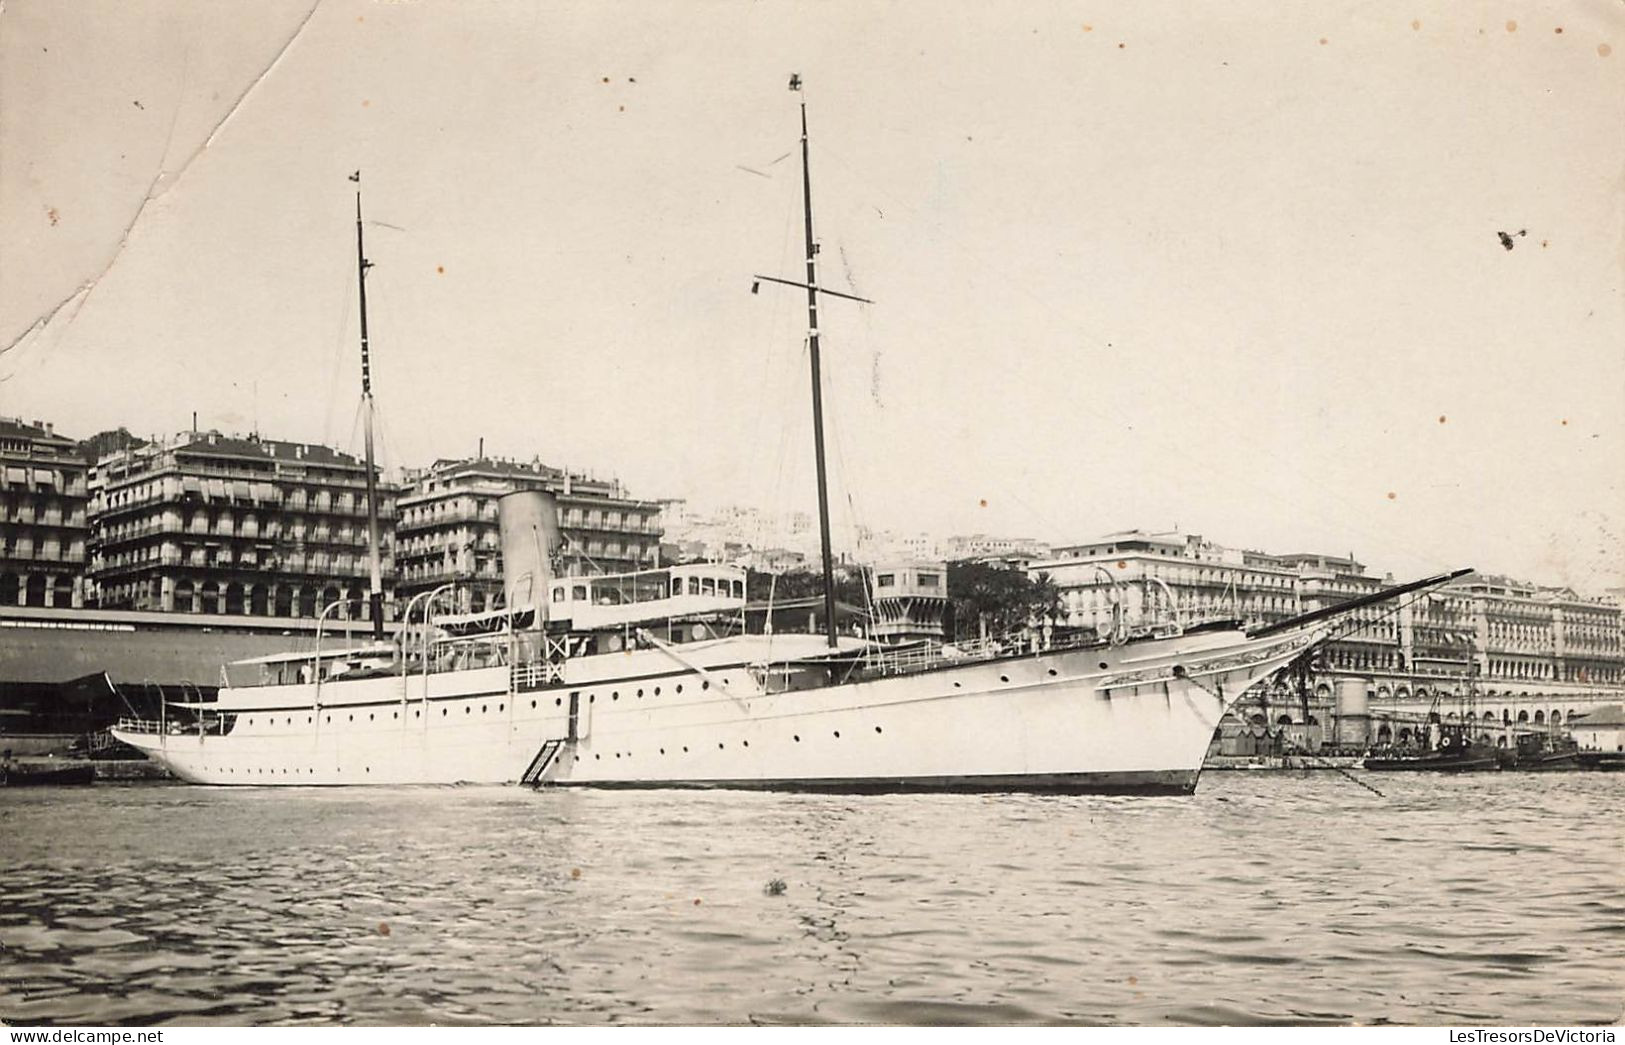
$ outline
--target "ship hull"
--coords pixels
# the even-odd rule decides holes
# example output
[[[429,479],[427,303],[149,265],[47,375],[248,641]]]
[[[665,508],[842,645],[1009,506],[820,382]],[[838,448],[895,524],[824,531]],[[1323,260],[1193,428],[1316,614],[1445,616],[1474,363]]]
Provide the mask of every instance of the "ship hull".
[[[1254,641],[1238,632],[1209,633],[957,663],[843,684],[797,684],[790,676],[834,672],[786,654],[790,637],[733,639],[670,650],[641,650],[571,661],[560,678],[533,687],[507,668],[327,683],[319,696],[307,685],[221,691],[219,734],[114,732],[190,782],[228,785],[305,786],[531,782],[562,787],[739,789],[865,793],[960,791],[1137,794],[1190,794],[1219,716],[1245,690],[1307,648],[1317,636],[1308,630]],[[777,661],[767,658],[762,643],[775,641]]]
[[[814,793],[863,794],[909,794],[949,792],[978,793],[1026,792],[1052,794],[1187,795],[1194,792],[1199,778],[1198,769],[1113,772],[918,777],[784,778],[739,778],[712,780],[661,779],[606,781],[558,781],[556,786],[631,789],[755,790]]]

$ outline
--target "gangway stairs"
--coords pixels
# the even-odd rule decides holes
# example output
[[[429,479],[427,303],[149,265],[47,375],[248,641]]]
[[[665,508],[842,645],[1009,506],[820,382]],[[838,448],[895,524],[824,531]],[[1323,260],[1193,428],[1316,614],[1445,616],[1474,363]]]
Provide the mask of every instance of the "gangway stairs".
[[[520,779],[521,784],[539,788],[542,783],[542,776],[555,760],[563,746],[569,742],[568,738],[546,740]]]

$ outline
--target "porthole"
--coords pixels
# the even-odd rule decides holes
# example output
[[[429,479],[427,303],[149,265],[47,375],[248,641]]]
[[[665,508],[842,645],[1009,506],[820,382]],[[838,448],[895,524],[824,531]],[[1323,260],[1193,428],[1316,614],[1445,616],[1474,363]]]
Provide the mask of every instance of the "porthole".
[[[530,703],[531,708],[534,709],[537,707],[537,702],[533,699]]]
[[[254,721],[252,717],[248,717],[248,725],[252,726]]]
[[[1099,662],[1098,665],[1099,669],[1104,670],[1108,668],[1107,662]]]
[[[503,711],[506,705],[500,702],[498,707],[499,713]]]
[[[331,722],[331,714],[325,716],[325,720],[329,725]]]
[[[292,717],[290,715],[287,719],[287,724],[291,725],[293,721]]]
[[[798,743],[802,741],[799,735],[793,735],[793,740]]]
[[[601,755],[599,754],[595,754],[594,756],[595,760],[601,760]]]
[[[368,721],[374,721],[375,717],[374,713],[368,713]]]
[[[962,688],[962,684],[958,681],[953,682],[953,687],[957,689]]]
[[[312,721],[312,716],[307,716],[307,724],[310,724]]]
[[[464,711],[465,709],[465,714],[471,714],[471,706],[465,706]]]
[[[488,705],[482,704],[481,708],[482,714],[488,712]]]
[[[1010,680],[1008,675],[1001,674],[999,677],[1002,683],[1008,683]]]
[[[656,686],[653,690],[653,696],[659,696],[661,691],[660,687]],[[640,694],[641,697],[641,691]]]
[[[414,710],[414,718],[418,718],[421,717],[421,709],[416,709],[418,710]]]
[[[684,747],[682,749],[684,753],[688,753],[690,749],[686,746],[682,746]]]
[[[562,706],[562,698],[555,698],[555,706]]]
[[[680,683],[675,686],[675,692],[680,694],[683,690],[683,685]]]
[[[442,708],[442,714],[444,718],[448,713],[448,709],[444,708]]]
[[[367,773],[370,773],[370,767],[365,767],[364,771]]]
[[[721,741],[717,745],[719,750],[720,750],[724,749],[724,745]]]
[[[874,726],[876,734],[880,734],[883,732],[882,727],[878,726]]]
[[[354,721],[354,717],[353,713],[347,716],[348,721]]]
[[[702,690],[707,690],[709,687],[709,682],[709,680],[702,681]]]
[[[392,712],[392,719],[398,720],[399,716],[398,710],[397,712]]]
[[[595,703],[595,694],[589,694],[588,697],[589,703]]]
[[[744,741],[742,741],[742,746],[747,747],[748,749],[749,745],[748,740]]]
[[[618,759],[621,757],[621,754],[618,752],[615,753],[615,758]]]
[[[839,738],[840,737],[840,733],[837,729],[837,731],[833,731],[833,734],[835,738]]]
[[[645,694],[641,688],[637,690],[637,696],[641,698]]]
[[[660,748],[659,753],[663,755],[666,753],[664,748]]]
[[[1056,669],[1050,668],[1048,671],[1048,675],[1052,677],[1056,677],[1058,673]]]
[[[618,691],[612,691],[612,700],[618,700]]]

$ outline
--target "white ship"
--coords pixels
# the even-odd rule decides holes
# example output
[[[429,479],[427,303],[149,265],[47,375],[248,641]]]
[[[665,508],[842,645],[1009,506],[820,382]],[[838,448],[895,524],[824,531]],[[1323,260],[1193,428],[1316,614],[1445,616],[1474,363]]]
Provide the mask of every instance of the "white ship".
[[[858,792],[958,790],[1189,794],[1220,717],[1247,689],[1330,635],[1340,616],[1360,606],[1423,591],[1455,575],[1432,578],[1252,632],[1230,621],[1183,628],[1173,621],[1140,632],[1049,645],[1033,638],[891,647],[836,633],[822,431],[817,308],[820,294],[847,297],[817,284],[803,104],[802,145],[807,281],[757,277],[807,291],[827,634],[747,634],[744,627],[745,573],[731,566],[691,565],[613,576],[559,576],[557,508],[545,492],[512,493],[499,503],[508,608],[477,615],[435,616],[438,591],[407,605],[397,641],[263,658],[230,665],[216,700],[182,705],[178,721],[123,721],[113,733],[193,783],[262,786],[518,783],[559,786],[795,789]],[[358,253],[362,284],[363,398],[368,406],[364,285],[358,197]],[[374,640],[383,639],[374,570]]]

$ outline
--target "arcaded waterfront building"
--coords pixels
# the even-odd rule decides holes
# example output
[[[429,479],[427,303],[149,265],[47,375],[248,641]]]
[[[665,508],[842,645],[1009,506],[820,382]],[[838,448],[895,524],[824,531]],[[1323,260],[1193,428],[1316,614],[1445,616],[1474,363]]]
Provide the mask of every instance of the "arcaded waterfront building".
[[[1056,547],[1051,557],[1030,563],[1029,574],[1047,574],[1060,592],[1065,624],[1108,632],[1117,613],[1134,623],[1145,623],[1174,613],[1184,623],[1230,617],[1251,624],[1273,623],[1299,613],[1296,568],[1278,557],[1222,546],[1192,534],[1131,531],[1113,534],[1086,544]]]
[[[1498,577],[1471,575],[1426,595],[1359,609],[1335,638],[1320,649],[1301,679],[1284,674],[1248,694],[1236,711],[1247,725],[1298,746],[1317,747],[1337,732],[1338,694],[1347,680],[1363,688],[1372,744],[1407,742],[1429,722],[1473,721],[1477,739],[1506,746],[1517,732],[1559,726],[1574,716],[1625,697],[1622,611],[1618,601]],[[1261,624],[1347,602],[1395,583],[1372,575],[1354,557],[1311,553],[1277,555],[1226,548],[1190,535],[1127,531],[1085,544],[1055,549],[1059,558],[1031,564],[1030,573],[1047,573],[1060,590],[1066,623],[1108,631],[1116,604],[1133,626],[1167,617],[1171,603],[1183,625],[1224,617]]]
[[[193,433],[104,456],[97,463],[94,476],[90,571],[101,607],[277,617],[311,617],[341,599],[353,606],[333,612],[354,619],[366,619],[370,577],[365,465],[354,457],[320,445],[208,433]],[[394,486],[380,482],[380,544],[386,603],[391,597]]]
[[[555,495],[565,542],[564,567],[571,575],[626,572],[657,565],[662,534],[660,503],[627,498],[618,481],[604,481],[542,464],[484,457],[460,460],[442,459],[413,477],[400,497],[396,534],[399,566],[398,586],[402,599],[455,582],[459,611],[478,612],[502,605],[503,579],[496,505],[502,494],[539,488]]]
[[[81,605],[87,541],[87,465],[73,441],[55,433],[50,423],[0,417],[0,605],[64,607]]]

